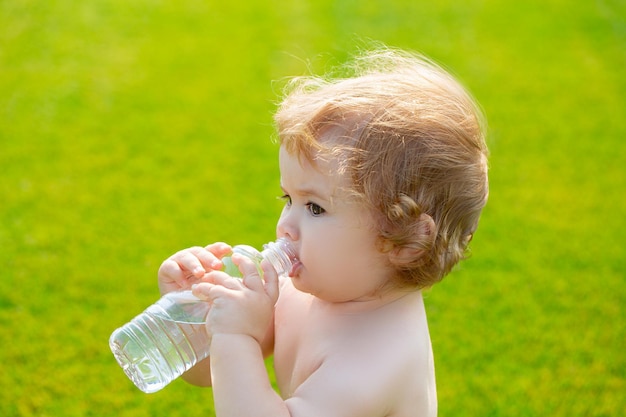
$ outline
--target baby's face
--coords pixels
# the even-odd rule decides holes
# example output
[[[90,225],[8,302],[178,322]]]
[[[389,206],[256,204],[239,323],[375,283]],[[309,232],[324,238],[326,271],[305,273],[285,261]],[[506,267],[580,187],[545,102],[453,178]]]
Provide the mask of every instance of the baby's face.
[[[293,282],[296,288],[322,299],[333,302],[359,301],[373,298],[381,287],[391,279],[393,270],[386,255],[376,249],[377,234],[370,213],[344,190],[350,186],[350,180],[344,175],[337,174],[336,161],[317,161],[315,165],[289,153],[281,146],[279,157],[282,187],[286,204],[277,225],[277,237],[287,237],[295,244],[302,265],[294,271]]]

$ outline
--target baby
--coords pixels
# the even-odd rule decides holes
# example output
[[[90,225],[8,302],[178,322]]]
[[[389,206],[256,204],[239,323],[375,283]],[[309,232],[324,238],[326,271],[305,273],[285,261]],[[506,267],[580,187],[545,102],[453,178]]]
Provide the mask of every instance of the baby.
[[[190,383],[213,387],[216,414],[220,417],[264,416],[325,417],[436,416],[437,406],[433,356],[421,290],[441,280],[465,255],[488,195],[486,148],[481,113],[472,98],[453,77],[427,59],[404,51],[381,49],[356,58],[350,77],[329,80],[315,77],[295,78],[275,117],[279,136],[279,162],[285,205],[277,224],[277,235],[292,242],[300,259],[287,277],[279,277],[269,264],[263,263],[263,280],[252,262],[236,255],[232,258],[245,278],[236,279],[221,271],[221,258],[231,250],[224,242],[182,250],[163,262],[158,274],[161,293],[193,287],[194,294],[212,303],[206,326],[211,337],[209,357],[182,376]],[[263,359],[272,353],[279,394],[273,389]]]

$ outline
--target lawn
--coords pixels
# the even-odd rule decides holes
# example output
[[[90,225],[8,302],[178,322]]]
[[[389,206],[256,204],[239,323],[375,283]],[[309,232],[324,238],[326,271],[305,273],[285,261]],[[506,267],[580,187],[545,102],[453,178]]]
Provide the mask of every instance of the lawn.
[[[0,0],[0,416],[212,416],[212,392],[177,381],[156,394],[144,395],[127,380],[108,349],[109,334],[157,299],[156,272],[161,261],[180,248],[220,240],[257,246],[274,239],[274,227],[281,205],[272,117],[285,77],[330,69],[370,40],[424,52],[447,67],[467,85],[484,108],[489,124],[491,196],[472,246],[472,257],[426,294],[437,372],[440,416],[594,416],[618,416],[626,410],[626,222],[626,74],[626,6],[622,0],[505,2],[499,1],[318,0],[221,2],[136,0],[46,1]]]

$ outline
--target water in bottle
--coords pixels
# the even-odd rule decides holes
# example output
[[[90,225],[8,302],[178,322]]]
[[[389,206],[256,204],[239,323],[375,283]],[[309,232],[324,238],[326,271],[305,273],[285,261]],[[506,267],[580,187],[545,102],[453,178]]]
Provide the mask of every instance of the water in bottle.
[[[196,297],[189,291],[168,293],[125,326],[115,331],[110,337],[110,347],[120,365],[126,374],[139,389],[147,393],[156,392],[208,355],[208,349],[203,349],[208,343],[208,335],[205,323],[209,305]]]

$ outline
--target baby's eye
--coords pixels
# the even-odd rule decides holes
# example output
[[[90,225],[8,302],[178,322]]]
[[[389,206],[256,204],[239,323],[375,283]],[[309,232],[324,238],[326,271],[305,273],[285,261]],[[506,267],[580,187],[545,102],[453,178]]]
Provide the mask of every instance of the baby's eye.
[[[315,217],[320,216],[325,213],[325,209],[314,203],[307,203],[307,208],[311,214]]]
[[[291,206],[292,200],[291,202],[291,197],[287,194],[285,194],[281,196],[278,198],[284,201],[286,206]]]

